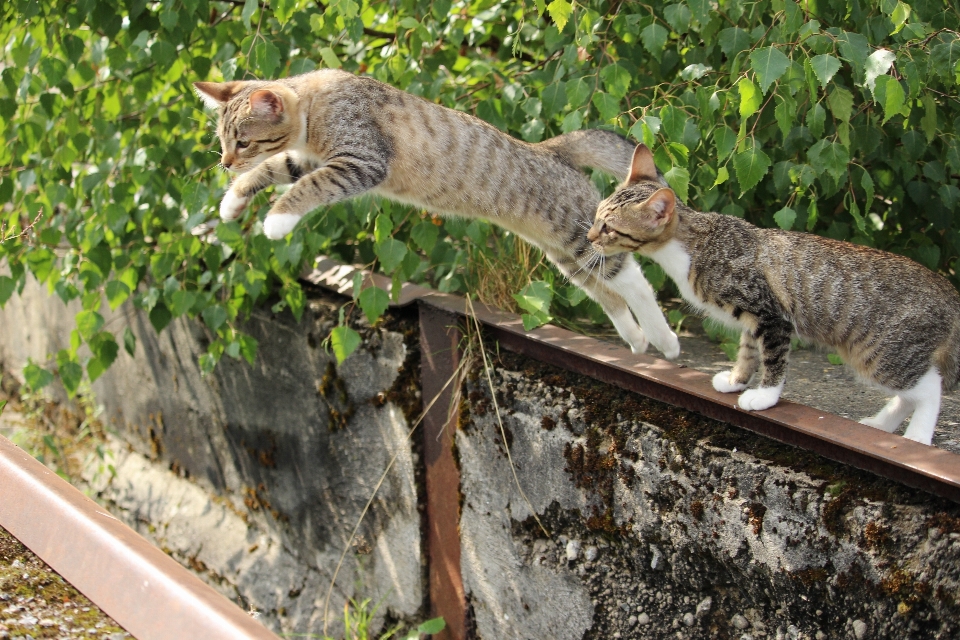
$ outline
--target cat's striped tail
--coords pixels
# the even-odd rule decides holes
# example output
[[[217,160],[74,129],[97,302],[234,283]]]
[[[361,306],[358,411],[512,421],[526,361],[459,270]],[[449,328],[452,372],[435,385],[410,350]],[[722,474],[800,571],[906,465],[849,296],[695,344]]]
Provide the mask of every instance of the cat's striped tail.
[[[620,180],[625,180],[629,173],[633,154],[636,145],[623,136],[613,132],[597,129],[572,132],[555,137],[538,144],[539,148],[550,150],[578,168],[588,167],[601,170]]]

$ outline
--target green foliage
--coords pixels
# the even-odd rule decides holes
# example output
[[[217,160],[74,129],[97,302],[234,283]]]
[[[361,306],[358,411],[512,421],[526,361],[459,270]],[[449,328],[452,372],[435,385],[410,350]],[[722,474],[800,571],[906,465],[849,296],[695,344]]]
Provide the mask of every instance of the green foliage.
[[[282,241],[266,240],[260,224],[269,207],[269,193],[257,196],[245,218],[210,229],[229,176],[219,171],[213,114],[205,111],[191,89],[192,81],[282,77],[329,65],[372,76],[430,100],[473,113],[522,140],[537,141],[568,131],[603,125],[652,145],[657,163],[679,195],[696,207],[741,216],[761,225],[806,230],[905,254],[957,280],[960,149],[960,15],[949,0],[882,1],[672,0],[641,3],[456,0],[331,0],[328,4],[294,0],[162,0],[155,2],[13,0],[0,4],[0,133],[0,202],[0,254],[9,269],[0,278],[0,306],[31,276],[81,308],[70,347],[28,368],[31,387],[49,383],[44,373],[56,369],[68,390],[101,374],[119,354],[118,344],[134,353],[133,335],[103,323],[105,311],[128,301],[146,313],[158,331],[179,317],[201,318],[212,339],[200,367],[209,372],[223,355],[253,360],[257,344],[238,329],[253,307],[267,303],[300,317],[306,301],[296,277],[317,253],[369,266],[393,277],[392,296],[407,279],[457,293],[487,281],[476,265],[501,265],[493,254],[510,236],[482,221],[442,220],[397,204],[362,198],[315,212]],[[549,316],[563,322],[602,320],[595,304],[540,262],[512,292],[532,325]],[[375,321],[385,305],[382,293],[364,293],[345,310]],[[329,339],[340,360],[356,347],[358,337],[343,321]],[[36,219],[35,233],[21,234]]]

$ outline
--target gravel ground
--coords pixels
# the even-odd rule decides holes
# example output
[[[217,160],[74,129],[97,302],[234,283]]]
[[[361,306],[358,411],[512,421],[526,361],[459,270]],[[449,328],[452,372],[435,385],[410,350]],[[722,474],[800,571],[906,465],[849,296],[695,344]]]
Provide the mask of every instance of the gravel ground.
[[[0,640],[19,638],[27,639],[54,638],[65,640],[119,640],[132,637],[113,620],[74,588],[4,529],[0,527]]]

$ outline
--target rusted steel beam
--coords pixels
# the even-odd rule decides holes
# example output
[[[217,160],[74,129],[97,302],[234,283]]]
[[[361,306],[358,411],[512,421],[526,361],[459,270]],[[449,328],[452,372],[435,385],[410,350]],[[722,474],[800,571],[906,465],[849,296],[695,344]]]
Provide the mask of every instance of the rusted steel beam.
[[[7,439],[0,436],[0,524],[135,637],[141,640],[278,640],[276,636],[235,605]]]
[[[428,561],[430,602],[433,616],[442,616],[446,623],[446,630],[432,637],[442,640],[464,640],[467,636],[467,610],[461,570],[461,552],[459,534],[460,500],[460,472],[454,454],[454,440],[459,415],[460,385],[455,381],[448,384],[457,374],[461,356],[460,345],[462,335],[458,325],[458,315],[428,306],[420,306],[421,375],[422,395],[425,408],[432,402],[432,406],[424,416],[422,433],[424,448],[427,531],[426,550]]]
[[[548,325],[526,332],[519,317],[475,303],[473,308],[478,319],[505,348],[627,390],[639,393],[772,438],[960,503],[960,455],[914,442],[817,409],[783,400],[771,409],[759,412],[745,412],[736,406],[736,394],[723,394],[714,390],[707,374],[645,355],[634,355],[626,348]],[[463,316],[468,314],[465,300],[411,285],[404,289],[399,304],[418,303]],[[338,274],[330,281],[351,282],[355,269],[325,260],[322,268],[329,274]],[[389,280],[380,275],[368,276],[364,286],[372,282],[389,289]]]

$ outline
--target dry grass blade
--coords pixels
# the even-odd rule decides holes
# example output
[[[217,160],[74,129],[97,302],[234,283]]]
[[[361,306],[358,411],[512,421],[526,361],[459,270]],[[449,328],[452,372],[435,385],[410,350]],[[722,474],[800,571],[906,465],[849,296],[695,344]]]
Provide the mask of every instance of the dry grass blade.
[[[518,312],[519,309],[513,295],[532,282],[535,274],[545,264],[543,255],[540,250],[532,246],[517,236],[511,235],[506,237],[495,236],[493,250],[473,250],[468,265],[469,290],[475,294],[480,302],[511,312]]]
[[[522,488],[518,478],[503,424],[491,375],[491,368],[482,339],[481,329],[473,308],[472,299],[467,296],[468,318],[473,321],[473,325],[484,367],[485,374],[498,423],[504,447],[517,488],[539,526],[548,539],[552,536],[538,517],[536,510]]]
[[[371,506],[379,490],[402,451],[398,450],[393,456],[374,487],[371,495],[361,513],[356,524],[347,540],[332,577],[324,600],[323,615],[323,634],[326,635],[330,600],[339,572],[363,521]],[[461,379],[461,374],[468,359],[463,358],[457,368],[439,391],[430,401],[410,428],[403,442],[409,440],[424,418],[440,397],[453,382]]]

